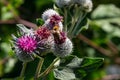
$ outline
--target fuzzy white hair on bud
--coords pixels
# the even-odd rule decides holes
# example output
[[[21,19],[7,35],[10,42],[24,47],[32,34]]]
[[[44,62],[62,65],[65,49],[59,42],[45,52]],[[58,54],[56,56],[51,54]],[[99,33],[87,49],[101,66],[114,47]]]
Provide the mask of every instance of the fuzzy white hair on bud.
[[[73,45],[70,39],[68,38],[66,38],[65,42],[61,44],[55,44],[53,50],[54,55],[60,57],[65,57],[71,54],[72,53]]]
[[[43,55],[47,53],[52,52],[52,49],[54,44],[54,40],[53,40],[53,37],[51,36],[48,37],[48,39],[43,39],[43,40],[39,41],[38,50],[39,51],[38,54],[40,54]],[[37,52],[36,53],[37,53]]]
[[[15,52],[17,57],[18,57],[19,60],[25,62],[29,62],[34,60],[34,56],[30,54],[25,53],[16,48]]]
[[[42,15],[42,19],[45,21],[51,17],[51,16],[55,15],[59,15],[60,14],[55,11],[56,10],[51,9],[47,9],[49,10],[44,11]]]

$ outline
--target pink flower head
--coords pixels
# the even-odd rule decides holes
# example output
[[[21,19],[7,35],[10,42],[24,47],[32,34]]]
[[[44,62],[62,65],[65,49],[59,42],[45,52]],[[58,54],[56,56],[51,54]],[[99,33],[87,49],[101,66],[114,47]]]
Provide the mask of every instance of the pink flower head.
[[[43,55],[45,53],[51,52],[51,49],[54,43],[52,42],[54,42],[53,37],[50,30],[46,27],[44,26],[43,26],[39,28],[38,29],[35,33],[36,39],[38,43],[37,48],[38,51],[35,53],[39,54]],[[39,53],[38,52],[39,50]]]
[[[50,21],[51,25],[55,25],[62,21],[63,17],[58,15],[54,15],[50,17]]]
[[[41,27],[36,31],[36,35],[41,39],[47,39],[50,35],[51,34],[49,30],[48,31],[47,27]]]
[[[27,53],[32,53],[37,47],[37,42],[35,38],[36,37],[25,35],[17,39],[17,44],[20,49]]]

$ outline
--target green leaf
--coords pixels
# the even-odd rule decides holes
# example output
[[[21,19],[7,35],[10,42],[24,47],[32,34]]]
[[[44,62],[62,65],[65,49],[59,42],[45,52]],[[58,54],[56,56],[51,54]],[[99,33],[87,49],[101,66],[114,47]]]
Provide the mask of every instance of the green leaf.
[[[76,78],[74,73],[72,69],[69,68],[65,68],[61,70],[55,69],[54,70],[55,78],[62,80],[71,80]]]
[[[9,11],[8,7],[4,6],[6,7],[3,6],[1,9],[1,20],[5,20],[12,19],[14,17],[13,13]]]
[[[120,9],[116,7],[116,6],[112,4],[107,4],[109,5],[100,5],[93,11],[92,16],[93,19],[98,19],[107,18],[120,17]]]
[[[84,58],[81,64],[81,67],[79,68],[81,68],[87,71],[87,72],[91,72],[95,70],[103,63],[104,59],[102,58]]]
[[[55,78],[62,80],[66,80],[77,79],[79,80],[86,76],[88,73],[89,72],[91,72],[97,69],[103,62],[103,58],[79,58],[75,56],[71,56],[67,57],[65,59],[61,59],[60,66],[56,69],[54,69],[54,74]]]
[[[37,26],[42,26],[44,23],[43,19],[39,18],[35,20],[37,21],[36,22]]]
[[[75,57],[76,56],[69,56],[70,57],[66,57],[64,60],[64,58],[60,60],[60,67],[66,67],[64,66],[69,65],[73,63],[75,61],[73,61]],[[77,58],[78,57],[76,57],[76,58]]]
[[[112,38],[113,37],[120,37],[119,33],[120,31],[120,27],[119,29],[120,24],[119,20],[120,22],[120,17],[116,18],[112,18],[108,19],[110,18],[105,19],[93,20],[92,23],[89,23],[93,25],[94,23],[96,25],[108,34],[107,36]],[[110,35],[109,36],[109,34],[110,34]]]
[[[45,80],[55,80],[53,71],[52,71],[47,75],[47,79]]]
[[[76,68],[80,67],[81,64],[83,59],[82,58],[74,57],[69,64],[66,65],[67,67],[72,68]]]
[[[107,5],[101,5],[96,8],[93,12],[91,16],[94,20],[93,19],[92,24],[94,24],[98,26],[99,27],[108,34],[107,36],[108,40],[110,38],[116,37],[120,37],[119,33],[120,31],[120,27],[119,29],[120,25],[120,9],[115,6],[111,4]]]
[[[4,73],[10,73],[8,72],[12,71],[13,67],[14,68],[16,61],[16,60],[12,58],[11,57],[5,65],[5,67],[6,67],[4,71],[6,72]]]
[[[54,3],[53,8],[54,10],[58,10],[59,9]]]

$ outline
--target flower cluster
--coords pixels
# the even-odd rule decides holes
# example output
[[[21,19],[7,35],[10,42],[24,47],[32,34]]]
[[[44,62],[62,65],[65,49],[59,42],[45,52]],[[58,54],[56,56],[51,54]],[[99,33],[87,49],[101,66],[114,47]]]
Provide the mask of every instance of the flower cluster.
[[[77,4],[78,5],[83,9],[81,10],[87,11],[85,12],[90,12],[92,9],[93,5],[91,0],[56,0],[56,3],[58,7],[64,7]]]
[[[17,37],[13,35],[14,50],[19,59],[20,60],[26,62],[28,62],[34,60],[34,55],[42,56],[46,54],[46,53],[53,52],[54,55],[60,57],[64,57],[70,55],[70,54],[72,51],[73,46],[71,41],[67,36],[66,32],[63,31],[63,27],[62,20],[63,22],[63,17],[59,15],[56,11],[52,9],[49,9],[45,11],[42,15],[42,19],[43,19],[45,23],[36,30],[28,29],[23,25],[22,24],[18,24],[18,25],[20,29],[20,35]]]

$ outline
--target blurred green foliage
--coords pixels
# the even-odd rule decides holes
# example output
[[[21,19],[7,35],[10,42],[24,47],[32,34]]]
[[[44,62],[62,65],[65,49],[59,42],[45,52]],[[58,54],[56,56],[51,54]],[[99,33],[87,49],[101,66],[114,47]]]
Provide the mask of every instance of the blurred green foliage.
[[[19,76],[21,68],[22,68],[22,62],[18,61],[16,57],[11,49],[11,45],[10,42],[11,38],[11,34],[16,34],[17,32],[17,30],[16,23],[2,23],[2,21],[5,21],[14,19],[14,15],[9,9],[9,7],[12,6],[17,14],[18,15],[22,18],[29,21],[34,22],[35,22],[36,18],[40,18],[43,11],[49,8],[52,8],[54,2],[51,0],[8,0],[10,6],[8,6],[4,5],[2,1],[2,0],[0,2],[0,78],[11,78],[11,80],[16,77]],[[113,54],[118,54],[117,57],[119,57],[120,51],[120,8],[120,1],[118,0],[93,0],[94,6],[95,6],[93,12],[87,15],[90,19],[90,22],[89,29],[81,32],[83,34],[89,39],[96,44],[108,50]],[[88,44],[77,38],[74,38],[73,41],[75,46],[74,47],[74,52],[73,54],[77,55],[79,57],[86,57],[84,56],[91,57],[104,57],[105,59],[105,61],[101,68],[96,71],[94,71],[82,80],[102,80],[103,77],[107,75],[105,70],[110,64],[116,65],[115,59],[116,61],[116,56],[112,58],[105,55],[100,52],[93,47],[92,47]],[[32,80],[32,77],[30,76],[33,76],[35,71],[33,67],[36,67],[38,61],[37,59],[34,61],[29,63],[28,65],[29,69],[26,70],[26,75],[28,75],[29,76],[24,79],[26,80]],[[49,61],[45,61],[43,68],[44,70],[49,64],[47,63],[51,63],[54,58],[54,56],[50,54],[47,55],[50,57],[45,57],[51,61],[47,62]],[[111,51],[111,49],[108,45],[109,43],[108,44],[109,41],[113,42],[116,46],[118,50],[117,53],[115,49],[115,51]],[[51,72],[46,79],[49,80],[54,80],[53,76],[53,72]],[[87,73],[83,71],[82,71],[79,73]],[[86,65],[83,66],[86,67]],[[104,4],[102,5],[99,4]],[[32,73],[31,71],[32,69]]]

